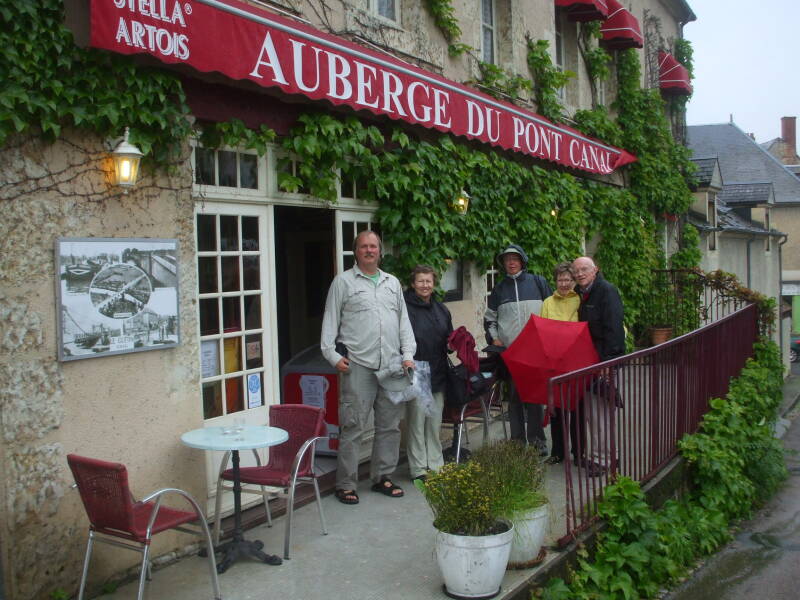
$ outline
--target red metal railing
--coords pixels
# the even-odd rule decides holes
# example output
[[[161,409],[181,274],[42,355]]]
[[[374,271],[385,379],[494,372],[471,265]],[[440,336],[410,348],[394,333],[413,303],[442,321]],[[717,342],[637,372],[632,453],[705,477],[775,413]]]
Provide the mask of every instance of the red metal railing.
[[[548,385],[548,408],[565,407],[552,418],[560,419],[564,434],[566,494],[566,535],[558,541],[565,545],[594,520],[597,503],[613,474],[621,474],[643,483],[650,479],[677,454],[677,443],[684,434],[695,432],[711,398],[726,396],[730,378],[738,376],[758,337],[757,309],[753,304],[731,312],[722,310],[709,314],[709,324],[663,344],[551,379]],[[714,300],[709,305],[724,306]]]

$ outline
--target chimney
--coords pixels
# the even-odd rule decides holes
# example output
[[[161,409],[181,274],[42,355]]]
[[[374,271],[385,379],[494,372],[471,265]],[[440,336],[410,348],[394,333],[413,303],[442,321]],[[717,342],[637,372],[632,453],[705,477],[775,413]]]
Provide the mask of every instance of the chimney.
[[[788,164],[795,160],[796,152],[796,116],[787,117],[787,116],[781,118],[781,135],[782,141],[786,144],[785,155],[785,163]]]

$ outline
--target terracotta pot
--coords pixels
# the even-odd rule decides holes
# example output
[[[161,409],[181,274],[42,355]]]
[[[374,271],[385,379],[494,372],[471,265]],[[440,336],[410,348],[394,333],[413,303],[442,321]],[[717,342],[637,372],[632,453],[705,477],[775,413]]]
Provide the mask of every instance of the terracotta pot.
[[[659,327],[657,328],[652,328],[651,333],[651,341],[653,345],[661,344],[667,341],[673,337],[673,327]]]

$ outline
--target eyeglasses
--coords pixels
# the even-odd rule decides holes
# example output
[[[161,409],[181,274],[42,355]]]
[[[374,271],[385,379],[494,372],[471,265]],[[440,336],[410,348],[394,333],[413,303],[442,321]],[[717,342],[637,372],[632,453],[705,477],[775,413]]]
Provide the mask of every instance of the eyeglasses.
[[[562,283],[568,283],[570,284],[574,282],[574,279],[572,278],[559,278],[557,281],[557,283],[561,284]]]

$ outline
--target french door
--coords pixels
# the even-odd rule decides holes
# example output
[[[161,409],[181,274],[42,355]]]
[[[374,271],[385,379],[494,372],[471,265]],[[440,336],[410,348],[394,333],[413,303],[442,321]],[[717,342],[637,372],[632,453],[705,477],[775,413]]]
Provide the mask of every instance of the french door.
[[[269,404],[279,402],[276,360],[276,335],[274,303],[274,251],[271,236],[273,215],[271,206],[204,202],[197,205],[195,218],[198,314],[200,353],[200,399],[205,426],[227,426],[240,418],[248,425],[267,424]],[[206,452],[209,498],[215,493],[217,475],[222,453]],[[252,452],[241,455],[242,467],[256,464]],[[224,499],[223,508],[231,499]]]

